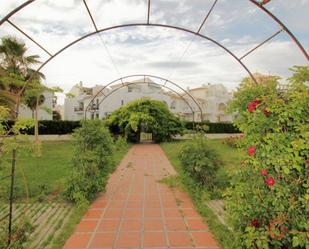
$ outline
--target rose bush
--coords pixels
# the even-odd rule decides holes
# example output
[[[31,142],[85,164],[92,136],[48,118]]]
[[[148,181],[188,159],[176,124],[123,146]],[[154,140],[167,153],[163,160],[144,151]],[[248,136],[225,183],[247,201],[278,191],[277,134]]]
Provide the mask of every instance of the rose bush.
[[[245,135],[244,143],[248,149],[248,154],[242,165],[232,178],[231,187],[227,194],[226,206],[230,221],[241,248],[265,249],[270,248],[309,248],[309,175],[308,166],[309,150],[309,91],[308,87],[309,77],[309,67],[293,67],[294,74],[284,88],[279,87],[278,77],[258,75],[258,85],[246,78],[241,84],[230,107],[231,112],[238,112],[239,116],[236,122],[238,127]]]

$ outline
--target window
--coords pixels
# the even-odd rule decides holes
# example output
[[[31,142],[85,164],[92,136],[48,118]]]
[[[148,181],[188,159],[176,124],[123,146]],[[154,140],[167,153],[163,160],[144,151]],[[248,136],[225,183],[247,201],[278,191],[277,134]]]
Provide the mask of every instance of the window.
[[[94,113],[91,113],[91,118],[93,121],[94,117]]]
[[[99,99],[96,99],[96,109],[99,109]]]
[[[99,119],[99,113],[96,113],[96,119]]]
[[[121,106],[125,105],[124,104],[124,100],[121,100]]]
[[[226,105],[224,103],[220,103],[218,107],[219,111],[224,112],[225,112],[226,108]]]

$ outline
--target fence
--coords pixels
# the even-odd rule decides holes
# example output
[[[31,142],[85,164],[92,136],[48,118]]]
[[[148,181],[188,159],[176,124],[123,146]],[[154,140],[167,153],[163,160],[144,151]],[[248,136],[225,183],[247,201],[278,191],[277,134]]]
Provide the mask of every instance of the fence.
[[[13,211],[13,200],[14,186],[15,176],[16,158],[16,149],[13,149],[12,154],[12,161],[11,174],[0,178],[0,181],[10,178],[11,180],[10,190],[9,203],[9,213],[4,216],[0,218],[0,222],[1,222],[8,218],[8,242],[7,240],[8,246],[11,244],[12,236],[12,229]]]

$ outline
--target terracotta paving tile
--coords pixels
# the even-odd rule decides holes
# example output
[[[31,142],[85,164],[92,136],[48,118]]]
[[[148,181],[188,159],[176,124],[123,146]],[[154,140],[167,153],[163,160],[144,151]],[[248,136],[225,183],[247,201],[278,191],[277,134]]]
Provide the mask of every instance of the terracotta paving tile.
[[[120,230],[123,231],[140,231],[142,228],[142,222],[139,218],[139,220],[123,220],[122,225],[121,223]]]
[[[183,219],[166,219],[166,227],[168,231],[186,231],[186,225]]]
[[[109,204],[109,208],[123,208],[124,207],[126,202],[124,201],[111,201]]]
[[[176,190],[172,190],[166,185],[158,181],[171,174],[177,174],[158,144],[141,144],[133,146],[109,179],[106,193],[100,195],[92,204],[80,223],[76,227],[77,232],[68,239],[65,245],[64,249],[101,249],[105,248],[130,249],[128,248],[164,249],[168,248],[175,249],[209,249],[219,248],[215,240],[200,216],[195,210],[190,196],[186,193]],[[128,167],[129,162],[132,162],[132,167]]]
[[[191,217],[200,217],[200,215],[196,210],[188,208],[189,209],[182,209],[182,212],[184,216],[188,218]]]
[[[107,209],[104,214],[103,217],[104,218],[118,218],[122,216],[122,209]]]
[[[144,212],[144,217],[147,218],[160,218],[162,215],[161,209],[157,209],[159,208],[155,209],[145,209]]]
[[[200,219],[187,219],[188,227],[189,230],[209,230],[208,226]]]
[[[90,248],[112,248],[114,240],[116,236],[117,235],[113,232],[114,233],[97,233],[95,234],[93,239],[90,244]]]
[[[142,210],[140,209],[126,209],[124,212],[123,218],[128,219],[138,219],[142,218]]]
[[[137,208],[143,208],[143,202],[141,201],[129,201],[128,200],[127,205],[126,207],[130,209]]]
[[[184,209],[187,208],[194,208],[194,206],[192,202],[190,201],[184,201],[180,200],[179,206]]]
[[[141,233],[139,232],[120,232],[117,240],[115,246],[115,248],[135,248],[140,247],[141,241]]]
[[[192,232],[192,236],[195,243],[197,247],[206,246],[217,246],[217,244],[213,237],[211,233],[207,232]]]
[[[182,216],[179,210],[180,209],[165,209],[164,212],[165,217],[170,218],[181,218]]]
[[[102,209],[106,207],[108,203],[108,201],[96,201],[89,207],[92,209]]]
[[[147,231],[163,231],[163,220],[161,219],[145,219],[144,222],[144,230]]]
[[[102,219],[98,227],[98,231],[102,232],[107,231],[115,231],[118,227],[120,223],[120,219]]]
[[[174,247],[185,247],[192,246],[192,242],[190,237],[188,233],[186,232],[168,232],[168,238],[171,246]]]
[[[151,208],[149,209],[154,208],[160,208],[161,206],[161,205],[160,201],[149,201],[145,202],[145,208]]]
[[[89,234],[73,234],[66,242],[64,248],[65,249],[75,249],[86,248],[87,245],[91,235]]]
[[[129,199],[127,200],[132,201],[139,201],[143,200],[144,196],[145,195],[139,194],[131,194],[130,196],[129,194]]]
[[[123,201],[127,200],[127,195],[125,194],[117,194],[113,196],[113,200],[123,200]]]
[[[100,210],[95,209],[91,209],[87,211],[84,216],[83,219],[96,219],[100,218],[103,213],[103,210],[99,209]]]
[[[90,232],[94,231],[95,228],[98,222],[97,220],[83,220],[77,225],[76,230],[76,232]]]
[[[144,248],[151,247],[164,247],[166,248],[168,246],[166,241],[165,236],[163,232],[145,232],[144,235],[144,240],[143,244]]]
[[[174,199],[173,201],[163,201],[162,205],[163,205],[164,208],[176,208],[174,209],[178,208],[177,203]]]

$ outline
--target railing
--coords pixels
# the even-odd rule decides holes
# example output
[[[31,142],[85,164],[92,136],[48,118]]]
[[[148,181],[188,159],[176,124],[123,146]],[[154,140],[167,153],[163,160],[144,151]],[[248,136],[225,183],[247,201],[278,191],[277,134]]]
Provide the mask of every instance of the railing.
[[[0,181],[9,178],[11,178],[10,194],[9,201],[9,213],[0,218],[0,222],[8,218],[8,242],[7,240],[8,247],[10,246],[12,239],[12,229],[13,211],[13,199],[14,185],[15,175],[16,157],[16,149],[13,149],[12,154],[12,163],[11,174],[0,178]]]

